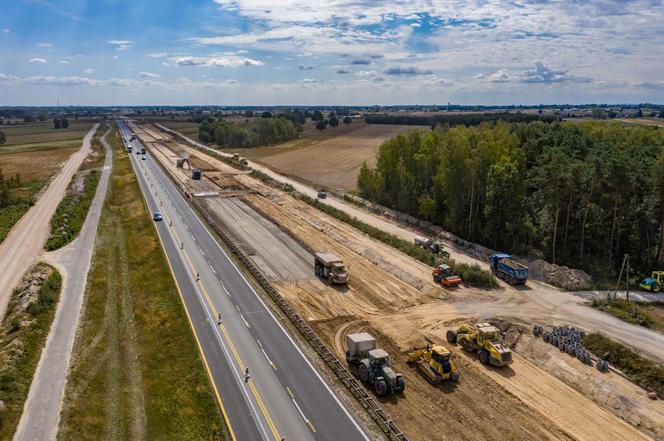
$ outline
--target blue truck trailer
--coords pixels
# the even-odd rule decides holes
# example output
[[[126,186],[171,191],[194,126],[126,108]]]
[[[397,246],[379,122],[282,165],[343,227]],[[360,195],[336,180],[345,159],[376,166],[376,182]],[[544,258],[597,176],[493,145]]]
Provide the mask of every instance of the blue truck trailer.
[[[489,259],[492,272],[499,278],[504,280],[511,285],[520,284],[525,284],[528,278],[528,267],[514,260],[510,254],[497,253],[492,255]]]

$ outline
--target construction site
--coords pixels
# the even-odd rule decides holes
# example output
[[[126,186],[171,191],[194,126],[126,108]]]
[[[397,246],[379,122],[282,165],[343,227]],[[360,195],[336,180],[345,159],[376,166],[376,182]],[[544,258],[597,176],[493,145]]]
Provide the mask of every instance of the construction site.
[[[615,372],[600,372],[596,367],[551,346],[533,330],[569,326],[589,332],[601,332],[660,362],[664,362],[664,347],[634,333],[634,327],[585,306],[584,298],[532,279],[526,286],[501,281],[498,289],[482,289],[465,286],[446,287],[432,280],[432,268],[336,219],[325,214],[286,191],[252,177],[250,167],[234,167],[216,157],[154,125],[134,122],[129,126],[146,148],[150,160],[157,161],[186,196],[202,207],[252,261],[340,359],[350,362],[348,336],[366,332],[375,339],[368,358],[387,353],[391,371],[406,384],[390,393],[367,379],[367,387],[411,439],[452,440],[508,439],[513,440],[637,440],[664,439],[664,402]],[[490,264],[445,243],[452,258],[488,269]],[[491,335],[479,336],[484,329],[464,329],[464,325],[486,322]],[[490,345],[504,359],[481,358]],[[402,238],[411,241],[420,232],[413,230]],[[319,262],[319,252],[326,252],[326,262]],[[431,374],[425,364],[440,370]],[[346,278],[336,276],[347,272]]]

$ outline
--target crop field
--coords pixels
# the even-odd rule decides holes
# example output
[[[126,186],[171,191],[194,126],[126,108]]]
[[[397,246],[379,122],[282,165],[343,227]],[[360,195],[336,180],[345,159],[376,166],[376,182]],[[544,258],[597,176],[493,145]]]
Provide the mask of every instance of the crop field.
[[[286,143],[268,147],[248,149],[235,149],[241,154],[264,164],[282,173],[315,185],[332,189],[341,188],[347,191],[355,189],[358,174],[363,163],[375,165],[377,152],[382,143],[398,134],[417,129],[417,126],[395,125],[369,125],[361,121],[354,121],[349,126],[329,127],[321,133],[315,129],[311,123],[306,124],[301,138]]]

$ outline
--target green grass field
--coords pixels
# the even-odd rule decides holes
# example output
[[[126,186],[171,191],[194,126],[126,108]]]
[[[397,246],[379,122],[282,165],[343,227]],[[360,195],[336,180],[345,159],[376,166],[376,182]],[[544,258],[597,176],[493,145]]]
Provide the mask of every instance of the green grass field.
[[[61,415],[59,440],[137,439],[162,440],[220,440],[227,439],[222,421],[192,333],[150,215],[140,193],[136,177],[115,132],[107,138],[113,141],[115,160],[109,188],[99,227],[84,305]]]
[[[7,152],[12,151],[11,147],[16,146],[24,147],[27,144],[39,144],[81,139],[90,129],[95,122],[90,119],[69,120],[70,126],[65,129],[54,129],[52,121],[48,121],[21,125],[0,126],[0,130],[4,132],[6,136],[6,143],[0,146],[1,150]]]

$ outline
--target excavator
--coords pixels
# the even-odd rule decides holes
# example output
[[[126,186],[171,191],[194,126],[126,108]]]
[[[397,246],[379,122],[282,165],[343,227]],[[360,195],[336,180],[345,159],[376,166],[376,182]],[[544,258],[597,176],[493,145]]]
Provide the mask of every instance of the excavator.
[[[428,346],[424,348],[416,349],[408,353],[408,358],[407,362],[410,364],[416,364],[416,368],[420,373],[430,384],[435,385],[442,383],[445,380],[458,381],[459,377],[459,372],[455,363],[451,358],[450,351],[444,347],[439,345]]]
[[[474,326],[468,325],[463,325],[456,330],[448,330],[446,336],[448,342],[453,344],[458,343],[468,352],[476,353],[483,364],[489,364],[497,367],[501,367],[512,363],[512,354],[510,349],[504,345],[501,338],[499,338],[499,330],[495,327],[488,323],[478,323]]]

